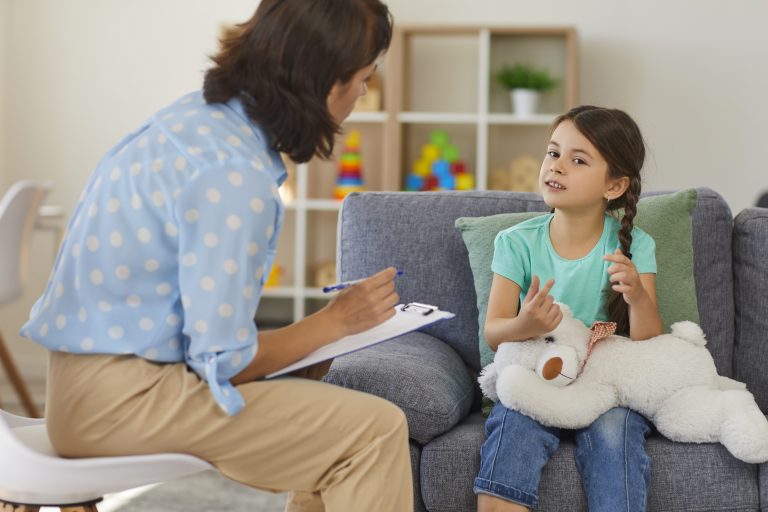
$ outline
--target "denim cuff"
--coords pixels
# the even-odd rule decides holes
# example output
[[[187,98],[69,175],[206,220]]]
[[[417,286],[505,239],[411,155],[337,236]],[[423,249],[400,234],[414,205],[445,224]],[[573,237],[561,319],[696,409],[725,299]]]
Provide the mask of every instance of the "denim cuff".
[[[538,500],[538,496],[534,494],[529,493],[501,484],[488,480],[480,478],[476,478],[474,484],[474,489],[475,494],[487,494],[531,508],[536,507]]]

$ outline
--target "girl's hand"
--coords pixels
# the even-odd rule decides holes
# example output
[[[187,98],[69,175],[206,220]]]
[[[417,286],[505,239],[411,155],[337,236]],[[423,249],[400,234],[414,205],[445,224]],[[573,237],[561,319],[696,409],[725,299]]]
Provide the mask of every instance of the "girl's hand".
[[[343,290],[333,297],[329,303],[324,309],[338,331],[339,338],[367,330],[381,323],[395,315],[394,307],[399,302],[399,297],[395,290],[394,280],[396,273],[396,268],[389,267],[357,284]]]
[[[609,279],[612,284],[612,289],[617,292],[622,293],[624,301],[631,305],[637,304],[648,298],[648,295],[640,280],[636,267],[632,261],[624,255],[620,249],[616,249],[615,254],[608,254],[604,256],[604,260],[614,262],[608,268]]]
[[[549,332],[555,329],[562,319],[562,313],[559,306],[554,303],[554,299],[549,293],[554,284],[554,280],[550,279],[540,290],[539,285],[539,277],[533,276],[531,284],[523,302],[519,316],[520,322],[522,322],[526,331],[533,333],[535,336]]]

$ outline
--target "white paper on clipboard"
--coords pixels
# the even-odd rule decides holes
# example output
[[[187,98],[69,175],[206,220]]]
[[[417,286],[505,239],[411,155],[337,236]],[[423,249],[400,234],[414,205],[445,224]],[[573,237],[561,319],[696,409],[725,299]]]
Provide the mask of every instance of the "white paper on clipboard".
[[[266,376],[267,379],[279,376],[326,360],[344,355],[382,342],[442,320],[453,318],[455,314],[443,311],[434,306],[413,302],[405,305],[401,304],[395,307],[396,314],[384,322],[366,331],[345,337],[322,347],[296,362],[278,371]]]

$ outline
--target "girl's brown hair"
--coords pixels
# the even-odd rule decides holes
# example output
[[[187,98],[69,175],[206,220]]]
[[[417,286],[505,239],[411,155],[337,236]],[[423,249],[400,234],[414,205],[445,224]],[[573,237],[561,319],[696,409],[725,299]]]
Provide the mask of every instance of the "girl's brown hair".
[[[583,135],[591,142],[607,162],[609,177],[615,179],[625,177],[629,178],[629,186],[623,195],[610,201],[607,206],[607,210],[616,213],[623,208],[623,214],[620,220],[621,226],[618,236],[622,252],[631,259],[632,232],[641,190],[641,171],[645,158],[645,144],[639,128],[632,118],[623,111],[592,106],[578,106],[559,116],[553,123],[553,129],[565,121],[571,121],[579,131]],[[607,312],[610,320],[617,323],[617,332],[625,335],[629,333],[629,313],[628,306],[621,294],[612,290],[610,281],[605,291]]]
[[[387,7],[378,0],[262,0],[252,18],[229,32],[222,38],[220,51],[212,58],[215,65],[206,71],[202,93],[208,103],[221,103],[240,95],[248,116],[262,127],[270,139],[270,147],[285,153],[295,162],[306,162],[315,155],[325,158],[332,156],[335,136],[340,130],[327,108],[327,98],[335,82],[347,83],[357,71],[373,63],[378,56],[388,49],[392,34],[392,17]]]

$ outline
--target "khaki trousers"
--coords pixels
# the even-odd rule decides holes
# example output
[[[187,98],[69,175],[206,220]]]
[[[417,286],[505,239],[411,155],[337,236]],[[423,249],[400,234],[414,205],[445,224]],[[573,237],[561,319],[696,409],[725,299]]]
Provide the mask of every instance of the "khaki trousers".
[[[208,461],[229,478],[252,487],[273,492],[292,491],[286,511],[369,512],[412,512],[413,499],[407,428],[402,410],[389,402],[370,395],[307,379],[289,378],[253,382],[238,386],[246,405],[237,416],[227,416],[216,403],[204,382],[183,363],[156,364],[134,356],[80,355],[55,352],[50,356],[46,411],[48,431],[53,447],[64,457],[115,456],[157,453],[186,453]]]

